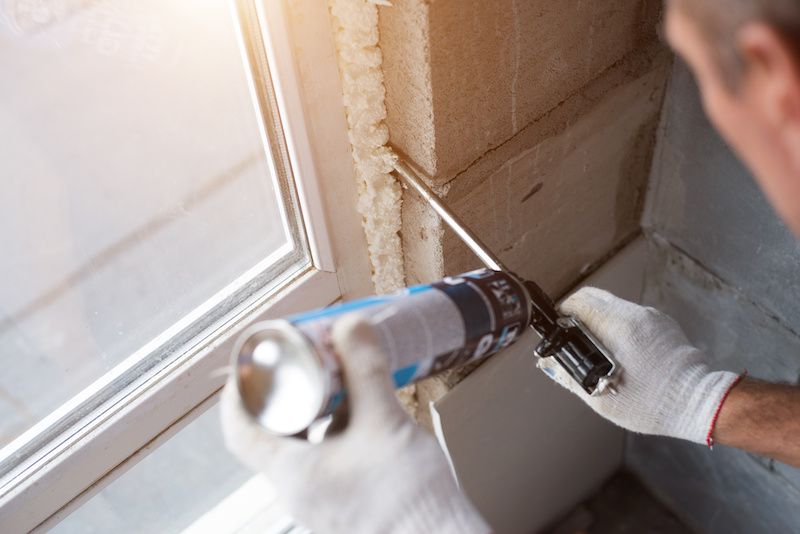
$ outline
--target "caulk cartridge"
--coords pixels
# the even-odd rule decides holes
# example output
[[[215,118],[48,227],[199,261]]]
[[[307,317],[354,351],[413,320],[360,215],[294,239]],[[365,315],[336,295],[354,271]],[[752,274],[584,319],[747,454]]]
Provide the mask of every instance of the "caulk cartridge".
[[[339,356],[334,350],[330,335],[334,322],[345,314],[357,313],[371,319],[383,351],[389,361],[396,387],[401,387],[445,370],[482,360],[515,342],[531,322],[533,309],[528,291],[521,281],[509,273],[487,269],[481,269],[441,280],[432,284],[409,287],[391,295],[375,296],[276,320],[257,323],[245,331],[235,343],[233,354],[236,384],[246,410],[265,428],[273,434],[306,436],[312,424],[346,408],[345,380]]]

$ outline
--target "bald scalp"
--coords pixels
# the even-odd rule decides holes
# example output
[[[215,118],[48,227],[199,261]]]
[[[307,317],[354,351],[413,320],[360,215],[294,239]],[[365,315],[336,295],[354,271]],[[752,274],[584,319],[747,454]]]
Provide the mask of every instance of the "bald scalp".
[[[737,46],[736,39],[737,31],[749,22],[761,22],[774,28],[795,52],[796,58],[800,63],[800,0],[666,0],[695,22],[710,46],[721,75],[729,87],[736,88],[747,65]]]

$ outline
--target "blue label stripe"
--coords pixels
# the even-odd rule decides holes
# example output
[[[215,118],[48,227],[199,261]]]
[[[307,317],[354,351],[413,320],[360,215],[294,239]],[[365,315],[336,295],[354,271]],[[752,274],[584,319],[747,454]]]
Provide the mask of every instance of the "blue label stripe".
[[[334,316],[348,313],[369,307],[391,302],[406,295],[411,295],[424,292],[432,289],[432,285],[418,285],[404,289],[397,293],[389,295],[376,296],[368,297],[324,308],[302,313],[288,317],[289,321],[295,324],[311,321],[321,318]]]
[[[433,288],[430,284],[425,284],[423,285],[411,286],[406,289],[407,295],[411,295],[424,292],[429,290]]]
[[[343,400],[345,396],[345,391],[340,391],[335,393],[329,402],[329,406],[326,412],[331,413],[336,410],[336,409],[340,404]]]
[[[399,388],[404,386],[410,383],[414,377],[417,371],[418,367],[416,364],[414,364],[398,370],[393,373],[393,378],[395,383],[395,387]]]
[[[289,321],[296,324],[313,320],[329,316],[333,316],[347,313],[368,307],[386,303],[394,300],[395,296],[376,296],[357,300],[303,313],[288,317]]]

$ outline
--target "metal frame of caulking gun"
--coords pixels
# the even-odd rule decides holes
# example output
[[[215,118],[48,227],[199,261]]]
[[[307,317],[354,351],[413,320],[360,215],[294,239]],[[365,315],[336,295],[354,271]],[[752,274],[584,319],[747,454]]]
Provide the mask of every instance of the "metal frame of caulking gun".
[[[531,309],[531,327],[543,338],[534,350],[535,355],[543,360],[552,356],[589,395],[598,395],[606,391],[616,393],[614,385],[619,376],[619,366],[601,342],[576,318],[559,314],[554,303],[538,284],[520,277],[504,266],[500,259],[444,203],[425,183],[420,173],[402,158],[398,157],[393,168],[404,185],[416,191],[489,269],[509,273],[522,282],[530,297]]]

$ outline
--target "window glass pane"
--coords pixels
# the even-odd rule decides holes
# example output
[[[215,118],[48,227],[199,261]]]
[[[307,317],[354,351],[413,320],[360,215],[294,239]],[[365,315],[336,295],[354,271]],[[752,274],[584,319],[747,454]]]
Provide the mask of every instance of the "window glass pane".
[[[219,424],[219,410],[216,406],[199,417],[60,522],[51,532],[58,534],[86,534],[95,533],[136,534],[144,532],[203,534],[264,533],[285,533],[290,531],[293,522],[276,499],[275,491],[263,476],[255,476],[244,468],[225,450]]]
[[[0,0],[0,170],[4,184],[0,202],[0,395],[0,446],[5,445],[96,379],[202,305],[208,308],[279,256],[297,247],[282,209],[276,173],[264,146],[229,2],[222,0],[58,0]]]

